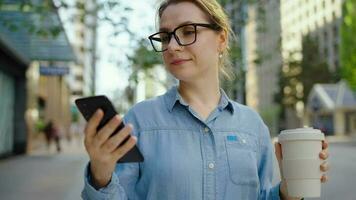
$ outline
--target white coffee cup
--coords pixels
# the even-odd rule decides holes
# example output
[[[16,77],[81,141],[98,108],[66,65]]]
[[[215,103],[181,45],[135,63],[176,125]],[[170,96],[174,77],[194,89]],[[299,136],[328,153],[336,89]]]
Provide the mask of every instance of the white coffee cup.
[[[325,138],[323,133],[320,130],[311,128],[299,128],[297,129],[293,129],[281,131],[280,135],[277,137],[282,146],[282,172],[286,181],[288,193],[289,196],[294,197],[320,197],[321,191],[321,182],[320,180],[321,176],[320,165],[322,161],[318,156],[322,149],[322,142]]]

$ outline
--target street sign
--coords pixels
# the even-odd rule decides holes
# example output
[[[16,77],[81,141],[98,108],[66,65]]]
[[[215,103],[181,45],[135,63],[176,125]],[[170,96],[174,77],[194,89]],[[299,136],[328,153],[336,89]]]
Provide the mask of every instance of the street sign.
[[[49,76],[62,76],[68,74],[69,74],[69,67],[65,66],[57,67],[59,66],[40,66],[40,75]]]

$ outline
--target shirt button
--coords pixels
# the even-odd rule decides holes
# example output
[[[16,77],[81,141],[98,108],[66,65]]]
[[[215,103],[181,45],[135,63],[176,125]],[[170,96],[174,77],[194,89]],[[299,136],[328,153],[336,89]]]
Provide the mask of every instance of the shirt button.
[[[209,128],[207,127],[205,127],[204,130],[204,132],[208,133],[209,132]]]
[[[242,139],[242,143],[244,143],[245,145],[246,141],[245,139],[244,139]]]
[[[209,163],[208,165],[209,169],[214,169],[215,166],[214,163]]]

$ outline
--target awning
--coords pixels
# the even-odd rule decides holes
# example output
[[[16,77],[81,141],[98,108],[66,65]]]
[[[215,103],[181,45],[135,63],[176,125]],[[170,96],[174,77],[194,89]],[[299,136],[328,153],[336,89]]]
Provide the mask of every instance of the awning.
[[[75,61],[75,55],[63,27],[57,12],[49,12],[40,15],[36,13],[32,12],[8,11],[0,11],[0,39],[4,41],[24,57],[30,60],[57,61]],[[38,34],[29,32],[29,28],[32,24],[35,27],[40,27],[47,30],[52,27],[58,27],[60,32],[55,38],[51,35],[48,37],[44,37]]]

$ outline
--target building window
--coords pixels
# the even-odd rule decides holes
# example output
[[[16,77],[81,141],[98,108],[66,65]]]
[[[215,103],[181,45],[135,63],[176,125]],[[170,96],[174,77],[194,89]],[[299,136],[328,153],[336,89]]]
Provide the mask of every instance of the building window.
[[[332,20],[333,22],[336,21],[336,15],[334,10],[332,13]]]
[[[328,34],[326,30],[324,30],[324,42],[326,43],[328,40]]]
[[[338,57],[339,53],[338,43],[334,43],[334,53],[335,51],[334,56],[337,57]]]
[[[334,64],[335,62],[335,68],[339,68],[339,63],[338,58],[335,58]]]
[[[79,81],[83,82],[83,76],[82,75],[79,75],[75,76],[75,78],[78,82]]]
[[[338,41],[338,28],[337,24],[334,24],[333,29],[333,36],[336,41]]]

